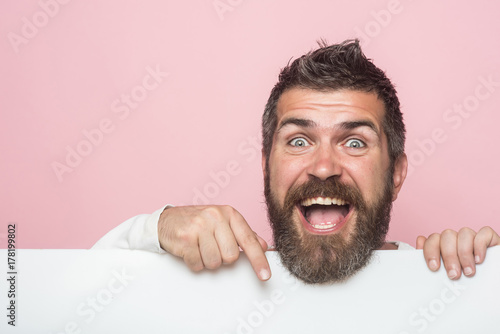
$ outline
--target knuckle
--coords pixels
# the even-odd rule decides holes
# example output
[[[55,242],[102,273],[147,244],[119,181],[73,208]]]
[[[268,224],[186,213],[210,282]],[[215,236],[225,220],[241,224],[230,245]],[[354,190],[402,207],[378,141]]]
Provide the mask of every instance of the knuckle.
[[[231,264],[237,261],[239,257],[239,252],[234,252],[236,253],[230,253],[224,256],[224,263],[229,264]]]
[[[233,217],[235,215],[239,212],[231,206],[227,205],[225,205],[224,208],[225,212],[227,212],[229,216]]]
[[[200,261],[189,259],[185,258],[184,260],[185,262],[192,271],[198,272],[204,269],[204,266],[202,262]]]
[[[451,229],[446,229],[441,233],[443,237],[444,236],[453,236],[457,234],[457,232]]]
[[[222,214],[220,208],[221,207],[213,206],[208,206],[202,209],[202,216],[207,217],[205,218],[213,220],[217,221],[221,219],[222,218]]]
[[[185,230],[185,238],[191,241],[197,241],[198,238],[202,235],[206,233],[208,233],[213,229],[212,226],[211,222],[203,217],[196,217],[192,218]]]
[[[225,216],[226,217],[232,220],[235,219],[239,212],[231,206],[229,205],[224,205],[220,207]]]
[[[181,229],[176,231],[176,238],[175,238],[181,245],[185,247],[190,245],[194,243],[194,239],[195,239],[194,235],[188,230]]]
[[[458,233],[460,234],[473,235],[475,234],[475,231],[468,227],[464,227],[460,229]]]
[[[188,227],[193,231],[199,231],[205,228],[207,224],[206,225],[207,220],[200,216],[195,216],[190,220],[189,225]]]
[[[222,210],[230,213],[236,211],[232,206],[228,205],[223,205],[219,207],[222,209]]]
[[[484,233],[488,232],[489,233],[494,233],[493,227],[492,229],[490,226],[486,226],[482,227],[479,231],[479,232]]]
[[[431,242],[437,240],[435,239],[439,240],[441,238],[441,234],[437,233],[432,233],[427,239],[427,241]]]
[[[221,259],[217,259],[215,258],[210,260],[206,262],[205,263],[205,267],[210,270],[216,269],[220,267],[222,264],[222,263]]]
[[[254,233],[252,232],[250,233],[245,233],[240,236],[240,241],[239,239],[240,246],[247,246],[252,245],[259,244],[259,243]]]

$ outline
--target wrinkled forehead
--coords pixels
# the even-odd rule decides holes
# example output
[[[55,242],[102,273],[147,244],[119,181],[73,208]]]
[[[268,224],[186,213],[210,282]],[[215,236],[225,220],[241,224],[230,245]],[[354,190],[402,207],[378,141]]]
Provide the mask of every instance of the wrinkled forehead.
[[[373,123],[380,134],[383,134],[383,124],[385,113],[385,109],[384,104],[375,93],[352,90],[343,90],[321,91],[299,88],[293,88],[284,92],[280,98],[277,105],[277,129],[290,118],[301,118],[310,120],[325,127],[333,126],[337,123],[349,121],[360,121]]]

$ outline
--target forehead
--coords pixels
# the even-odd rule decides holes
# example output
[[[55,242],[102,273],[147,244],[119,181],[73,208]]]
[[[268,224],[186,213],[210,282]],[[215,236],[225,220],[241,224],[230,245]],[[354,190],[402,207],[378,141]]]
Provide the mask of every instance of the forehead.
[[[371,93],[353,90],[320,91],[298,88],[292,88],[282,94],[278,102],[277,109],[277,123],[279,127],[282,122],[288,118],[296,117],[310,119],[326,127],[335,125],[337,123],[348,121],[356,121],[365,120],[374,123],[381,134],[382,132],[382,124],[385,113],[385,108],[383,102],[379,99],[375,93]]]

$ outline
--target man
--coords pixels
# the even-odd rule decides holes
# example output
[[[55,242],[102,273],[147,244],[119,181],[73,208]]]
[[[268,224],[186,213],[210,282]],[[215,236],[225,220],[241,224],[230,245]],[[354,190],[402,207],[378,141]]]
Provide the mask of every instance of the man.
[[[263,142],[262,161],[265,183],[265,196],[276,249],[283,263],[293,275],[307,283],[325,283],[342,281],[350,277],[367,264],[375,249],[398,249],[398,245],[385,242],[392,206],[406,178],[407,160],[404,150],[405,129],[395,88],[383,72],[364,56],[357,41],[347,41],[340,44],[328,46],[324,44],[317,50],[304,55],[283,69],[267,103],[263,117]],[[140,216],[126,222],[99,241],[96,247],[112,246],[166,251],[182,258],[192,270],[214,269],[237,260],[240,247],[246,254],[259,278],[266,281],[272,275],[264,253],[268,248],[266,242],[252,231],[243,217],[233,208],[226,206],[189,206],[185,207],[169,207],[150,216]],[[476,233],[469,229],[463,229],[458,233],[450,230],[417,239],[417,248],[422,248],[430,270],[438,270],[442,255],[449,278],[458,279],[463,271],[468,277],[475,274],[475,264],[484,260],[487,247],[500,244],[500,237],[488,226]]]

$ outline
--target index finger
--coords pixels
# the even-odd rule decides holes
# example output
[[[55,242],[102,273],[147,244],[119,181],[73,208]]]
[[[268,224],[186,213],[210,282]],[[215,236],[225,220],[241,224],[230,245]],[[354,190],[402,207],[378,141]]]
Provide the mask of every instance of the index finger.
[[[248,258],[255,272],[260,280],[265,281],[271,277],[270,267],[263,248],[256,235],[242,216],[236,211],[230,221],[231,228],[238,244],[243,250]]]

